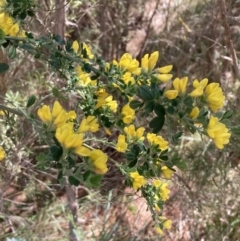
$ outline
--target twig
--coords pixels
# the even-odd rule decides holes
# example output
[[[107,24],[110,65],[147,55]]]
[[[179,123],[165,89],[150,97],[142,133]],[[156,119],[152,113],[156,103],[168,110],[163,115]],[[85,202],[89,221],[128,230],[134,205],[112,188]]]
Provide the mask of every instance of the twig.
[[[152,22],[154,17],[156,13],[161,0],[158,0],[156,4],[155,8],[152,15],[151,14],[151,18],[149,20],[148,25],[146,30],[146,34],[142,45],[141,47],[140,54],[139,52],[138,57],[141,57],[146,47],[147,41],[150,33],[151,27]]]
[[[220,3],[221,13],[223,26],[224,26],[226,40],[228,47],[230,51],[233,62],[234,71],[236,75],[238,80],[240,80],[240,74],[238,66],[238,61],[236,55],[235,49],[234,49],[231,37],[231,34],[229,25],[227,21],[226,12],[226,7],[225,0],[221,0]]]
[[[72,218],[69,221],[69,241],[78,241],[78,239],[74,231],[77,222],[78,216],[77,217],[78,204],[76,198],[76,188],[68,183],[68,181],[66,181],[66,188],[65,186],[67,200],[67,204],[71,214],[72,214]]]

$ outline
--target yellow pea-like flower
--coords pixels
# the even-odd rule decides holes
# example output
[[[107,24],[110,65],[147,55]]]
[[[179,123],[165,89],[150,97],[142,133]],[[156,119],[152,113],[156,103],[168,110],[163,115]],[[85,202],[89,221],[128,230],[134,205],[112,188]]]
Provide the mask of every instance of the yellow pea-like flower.
[[[170,169],[166,166],[163,166],[161,169],[162,174],[164,178],[169,179],[171,178],[174,172],[174,171]]]
[[[116,146],[117,151],[120,152],[124,153],[127,149],[127,146],[129,145],[127,145],[125,136],[120,134],[118,137],[118,140]]]
[[[164,96],[171,100],[176,98],[178,95],[178,91],[176,90],[167,90],[164,94]]]
[[[100,150],[96,150],[98,149],[91,151],[90,155],[89,156],[91,160],[94,167],[94,171],[97,173],[102,174],[106,173],[108,171],[107,164],[108,156]]]
[[[189,116],[191,119],[196,119],[198,116],[200,112],[199,108],[198,107],[194,107],[190,113]]]
[[[144,176],[140,175],[139,174],[137,171],[135,172],[130,172],[130,176],[132,180],[133,186],[133,187],[136,191],[138,189],[147,183],[146,178],[145,180]]]

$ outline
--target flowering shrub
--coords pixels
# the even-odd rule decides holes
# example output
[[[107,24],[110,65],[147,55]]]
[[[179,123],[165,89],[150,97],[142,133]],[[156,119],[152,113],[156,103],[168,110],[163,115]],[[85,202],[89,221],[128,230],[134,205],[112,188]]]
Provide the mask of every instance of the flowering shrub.
[[[156,224],[156,229],[159,234],[163,234],[163,229],[171,229],[171,221],[162,216],[163,205],[169,198],[170,191],[168,187],[168,182],[177,168],[182,169],[186,165],[178,155],[171,155],[171,146],[177,144],[185,130],[207,136],[212,139],[218,149],[222,149],[229,143],[231,132],[227,125],[232,112],[227,110],[225,113],[217,112],[223,107],[225,98],[221,88],[218,83],[208,83],[208,79],[190,81],[188,77],[174,78],[171,72],[173,65],[158,67],[159,51],[144,55],[140,62],[126,52],[120,59],[108,63],[92,51],[91,46],[84,43],[66,41],[54,34],[37,37],[30,33],[22,31],[14,17],[19,19],[18,15],[11,15],[11,4],[1,0],[0,26],[1,30],[1,43],[12,57],[12,47],[19,51],[23,50],[34,56],[47,62],[54,72],[58,73],[66,82],[62,89],[52,88],[52,95],[55,99],[52,105],[43,98],[37,98],[34,94],[29,97],[24,114],[39,134],[39,138],[49,146],[49,150],[37,156],[37,160],[46,169],[51,166],[58,169],[58,180],[62,183],[66,176],[70,184],[75,185],[83,184],[89,187],[99,188],[104,175],[110,169],[109,162],[113,163],[125,177],[125,185],[132,187],[134,191],[139,191],[146,201]],[[70,101],[66,93],[74,93],[79,100],[71,111],[63,107]],[[110,147],[124,156],[120,160],[114,160],[103,151],[106,147]],[[114,141],[100,137],[100,133],[105,133],[105,137],[117,134]],[[2,146],[0,150],[0,160],[8,159]],[[6,64],[0,64],[0,72],[7,72]],[[3,111],[11,112],[11,108],[2,106]],[[168,131],[168,135],[159,134],[164,128]],[[31,16],[31,5],[25,12]],[[174,134],[172,129],[178,129]]]

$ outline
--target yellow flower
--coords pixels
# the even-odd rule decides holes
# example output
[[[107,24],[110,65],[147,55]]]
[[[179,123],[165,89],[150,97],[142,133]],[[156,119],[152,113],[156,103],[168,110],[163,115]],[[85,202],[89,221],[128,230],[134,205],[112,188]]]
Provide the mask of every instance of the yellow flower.
[[[76,68],[76,72],[79,79],[78,84],[80,86],[86,86],[90,85],[92,86],[96,86],[96,80],[91,80],[90,74],[89,73],[85,73],[80,66],[77,66]]]
[[[136,130],[135,131],[135,126],[133,125],[131,125],[127,127],[124,127],[124,131],[126,134],[128,139],[135,139],[143,141],[144,140],[144,136],[143,136],[145,129],[146,128],[141,127]]]
[[[12,36],[17,36],[19,32],[19,24],[18,23],[14,23],[9,29],[9,35]]]
[[[39,108],[37,113],[40,118],[44,123],[49,124],[51,123],[52,119],[51,110],[50,112],[50,107],[46,105],[44,105],[40,108]]]
[[[76,119],[77,115],[75,111],[69,111],[67,114],[69,122],[70,121],[72,121]]]
[[[208,79],[206,78],[204,79],[200,81],[199,82],[196,78],[193,82],[193,87],[196,89],[192,91],[189,95],[193,97],[199,97],[203,95],[204,88],[206,87],[208,83]]]
[[[166,229],[171,229],[172,225],[172,220],[165,220],[163,223],[163,227]]]
[[[18,23],[14,22],[14,19],[7,13],[2,12],[0,15],[0,28],[4,31],[6,35],[14,36],[18,36],[20,32]]]
[[[165,229],[171,229],[172,225],[172,220],[170,220],[163,216],[162,216],[158,217],[158,218],[161,223],[161,225],[156,227],[156,232],[161,235],[163,235],[163,231],[162,228]]]
[[[77,41],[75,40],[72,44],[72,49],[73,49],[75,53],[77,53],[79,49],[79,45]]]
[[[0,161],[2,161],[5,157],[6,154],[3,148],[2,147],[1,145],[0,147]]]
[[[164,93],[164,97],[165,96],[169,99],[171,100],[176,98],[178,95],[178,91],[176,90],[168,90]]]
[[[130,176],[132,179],[133,184],[133,188],[136,190],[138,189],[147,183],[147,182],[144,177],[145,176],[138,175],[140,174],[136,171],[137,172],[130,172]]]
[[[142,69],[143,69],[147,72],[149,72],[153,70],[158,60],[159,56],[159,52],[157,51],[156,51],[150,55],[150,56],[149,58],[149,54],[147,54],[143,57],[141,61],[141,65]]]
[[[154,76],[160,80],[160,81],[165,83],[166,82],[170,80],[173,76],[172,74],[155,74]]]
[[[176,77],[173,81],[173,85],[174,89],[178,91],[178,94],[182,95],[185,94],[186,90],[187,83],[188,81],[188,77],[185,77],[181,79],[177,78]]]
[[[207,86],[208,82],[208,80],[209,79],[205,78],[203,79],[200,81],[199,82],[196,78],[193,82],[193,84],[194,88],[198,88],[200,85],[203,89]]]
[[[173,66],[174,65],[169,65],[167,66],[166,66],[158,68],[158,72],[162,74],[167,74],[172,70]]]
[[[163,231],[160,227],[156,227],[156,231],[159,235],[163,235]]]
[[[222,149],[225,147],[223,146],[229,143],[229,138],[231,137],[231,133],[230,135],[229,131],[223,123],[219,122],[219,119],[216,117],[211,116],[209,121],[207,129],[207,133],[211,139],[213,139],[214,142],[217,147],[217,148]]]
[[[108,158],[108,156],[100,150],[96,150],[98,149],[91,151],[90,155],[89,156],[92,162],[94,167],[94,171],[97,173],[102,174],[106,173],[108,171],[107,164],[106,165]]]
[[[60,127],[65,124],[68,118],[68,116],[66,112],[63,108],[58,101],[55,101],[53,105],[52,111],[51,111],[49,106],[47,105],[43,105],[40,109],[39,108],[37,113],[40,118],[44,123],[49,124],[54,124],[52,125],[56,128]]]
[[[67,121],[68,117],[67,113],[66,112],[58,101],[55,101],[52,109],[52,118],[54,126],[58,128],[59,127],[63,125]]]
[[[128,85],[130,82],[132,86],[133,84],[134,86],[135,82],[134,78],[133,78],[131,73],[130,72],[126,72],[122,77],[121,79],[123,80],[126,85]]]
[[[135,71],[137,71],[139,66],[139,62],[135,59],[133,59],[131,55],[128,53],[126,53],[120,58],[119,63],[117,61],[113,61],[113,64],[119,66],[122,70],[126,70],[132,73]]]
[[[161,150],[163,151],[168,149],[168,142],[164,140],[162,136],[154,134],[155,133],[148,133],[147,135],[147,139],[149,143],[149,144],[154,145],[158,145]]]
[[[82,134],[74,133],[73,128],[74,123],[70,122],[65,124],[56,130],[55,136],[64,149],[71,149],[72,152],[81,156],[89,156],[90,152],[90,150],[82,145],[83,143],[83,136]]]
[[[198,87],[189,94],[191,97],[199,97],[203,95],[203,88],[204,87],[200,86]]]
[[[194,107],[190,113],[189,116],[191,119],[196,119],[198,117],[199,113],[200,112],[198,107]]]
[[[116,113],[118,105],[118,104],[116,100],[111,100],[114,98],[112,96],[108,96],[110,97],[106,98],[106,106],[109,107],[112,112]]]
[[[153,182],[154,186],[158,189],[159,193],[159,195],[163,201],[165,201],[169,199],[169,195],[170,191],[167,187],[168,185],[167,183],[163,183],[159,180],[154,180]]]
[[[127,105],[124,105],[121,112],[123,116],[123,122],[126,124],[128,124],[132,122],[135,118],[135,113],[134,109],[133,109],[128,105],[130,104],[125,104]]]
[[[0,7],[4,7],[6,5],[6,1],[4,0],[0,0]]]
[[[220,109],[223,105],[224,104],[225,96],[224,96],[221,88],[218,83],[211,83],[206,87],[205,92],[206,100],[210,109],[215,112]]]
[[[93,53],[92,55],[91,47],[84,43],[83,44],[83,50],[85,50],[87,55],[89,59],[93,59],[94,57]]]
[[[127,149],[127,144],[125,138],[125,136],[120,134],[118,137],[118,142],[117,140],[116,148],[118,152],[122,152],[124,153]]]
[[[97,109],[103,106],[104,107],[109,107],[109,109],[115,113],[117,111],[117,107],[118,107],[117,101],[113,100],[113,96],[108,94],[104,89],[100,89],[100,90],[95,92],[95,93],[98,97],[98,101],[96,107],[95,105],[95,109]]]
[[[82,133],[87,131],[96,132],[99,130],[99,124],[97,122],[97,118],[96,120],[95,116],[87,116],[89,117],[85,118],[82,120],[80,125],[78,129],[79,132]]]
[[[161,168],[162,174],[164,177],[164,178],[169,179],[171,178],[173,173],[175,172],[173,171],[166,166],[164,166]]]

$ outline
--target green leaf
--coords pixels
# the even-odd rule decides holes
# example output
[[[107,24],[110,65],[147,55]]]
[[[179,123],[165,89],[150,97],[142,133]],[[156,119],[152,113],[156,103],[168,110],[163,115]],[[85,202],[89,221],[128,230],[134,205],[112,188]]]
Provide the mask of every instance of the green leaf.
[[[136,159],[132,161],[128,164],[129,169],[130,168],[133,168],[137,163],[138,160]]]
[[[187,165],[185,161],[180,160],[179,162],[175,163],[175,167],[176,165],[180,170],[185,171],[187,169]]]
[[[240,219],[236,219],[232,222],[231,223],[230,225],[233,226],[239,225],[240,221]]]
[[[26,18],[27,14],[24,10],[19,16],[20,19],[23,20]]]
[[[138,109],[138,108],[142,107],[143,103],[140,101],[136,100],[132,100],[130,103],[130,107],[133,109]]]
[[[132,146],[134,147],[131,148],[131,151],[135,154],[136,158],[138,156],[140,151],[140,147],[136,144]]]
[[[227,126],[230,126],[231,125],[231,121],[228,119],[221,119],[223,120],[219,121]]]
[[[8,55],[10,59],[14,59],[16,56],[16,47],[12,45],[9,49]]]
[[[65,40],[60,37],[59,35],[55,34],[53,34],[53,39],[60,45],[64,45],[65,44]]]
[[[26,108],[27,106],[27,108],[31,106],[35,103],[36,100],[36,96],[35,95],[31,95],[28,99],[27,104]]]
[[[228,119],[232,117],[233,113],[233,111],[231,110],[227,110],[229,111],[226,111],[222,117],[222,119]]]
[[[168,161],[168,156],[161,156],[160,159],[164,161]]]
[[[58,98],[60,95],[59,90],[57,88],[53,87],[52,90],[53,95]]]
[[[240,136],[240,127],[235,127],[231,128],[231,133],[235,135]]]
[[[181,137],[183,133],[184,132],[178,132],[172,136],[173,143],[176,145],[178,144],[180,136]]]
[[[192,97],[188,96],[184,99],[183,103],[187,106],[187,107],[192,108],[193,105],[193,101]]]
[[[4,73],[5,72],[9,69],[9,65],[5,63],[0,63],[0,73]]]
[[[155,83],[152,82],[151,85],[151,91],[154,97],[154,99],[159,99],[160,98],[159,85]]]
[[[150,87],[145,85],[146,86],[140,86],[138,96],[145,101],[154,100],[154,97],[151,92]]]
[[[19,44],[19,47],[25,50],[29,53],[31,54],[35,54],[36,53],[35,49],[31,44],[27,43],[21,43],[23,44]]]
[[[82,65],[82,70],[87,73],[91,73],[91,65],[88,63],[84,63],[83,67]],[[84,48],[84,50],[85,50],[85,49]]]
[[[90,179],[91,180],[89,180],[91,185],[96,188],[100,187],[101,181],[103,177],[103,176],[99,174],[97,174],[93,175]]]
[[[151,113],[153,111],[154,107],[155,104],[153,100],[151,100],[146,102],[145,103],[145,110],[147,113]]]
[[[177,163],[181,162],[181,158],[176,154],[172,157],[171,161],[173,165],[177,165]]]
[[[51,146],[50,151],[52,155],[53,160],[58,161],[59,161],[59,160],[61,157],[63,153],[63,151],[62,147],[55,146]]]
[[[170,115],[174,114],[175,110],[173,106],[169,106],[167,109],[168,114],[170,114]]]
[[[58,174],[57,179],[58,181],[62,180],[63,176],[63,171],[61,169]]]
[[[152,132],[154,133],[158,133],[162,128],[164,124],[165,120],[165,116],[158,116],[154,118],[150,121],[149,126],[149,127],[153,129]]]
[[[27,11],[28,16],[32,17],[36,16],[35,15],[34,11],[30,10]]]
[[[126,155],[126,159],[129,161],[133,161],[137,158],[136,157],[135,153],[131,152],[127,152]]]
[[[97,80],[99,77],[99,75],[94,75],[89,78],[92,80]]]
[[[159,104],[155,104],[154,108],[154,112],[155,112],[157,116],[165,116],[165,110],[163,106]]]
[[[5,39],[6,35],[4,31],[2,31],[4,30],[0,28],[0,40],[1,40]]]
[[[86,181],[87,181],[90,176],[92,172],[88,170],[89,171],[86,171],[83,175],[83,180]]]
[[[78,186],[80,183],[80,181],[73,176],[69,176],[68,179],[68,180],[71,185]]]
[[[0,39],[0,45],[2,45],[6,43],[9,43],[4,39]]]

